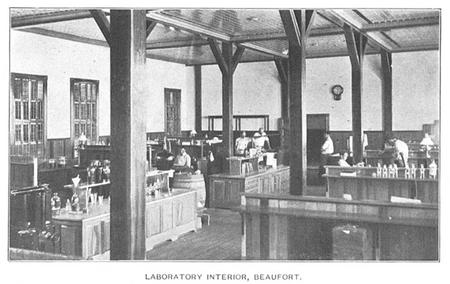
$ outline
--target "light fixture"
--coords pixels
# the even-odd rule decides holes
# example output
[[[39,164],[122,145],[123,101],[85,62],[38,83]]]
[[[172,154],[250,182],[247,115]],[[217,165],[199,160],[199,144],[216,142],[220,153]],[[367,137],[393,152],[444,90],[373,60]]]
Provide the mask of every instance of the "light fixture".
[[[282,54],[287,55],[289,54],[289,51],[286,47],[284,50],[283,48]]]

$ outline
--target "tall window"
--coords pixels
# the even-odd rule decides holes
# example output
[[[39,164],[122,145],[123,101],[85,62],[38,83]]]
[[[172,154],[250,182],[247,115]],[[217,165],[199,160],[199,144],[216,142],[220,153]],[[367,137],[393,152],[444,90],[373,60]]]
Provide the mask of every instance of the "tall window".
[[[90,143],[96,143],[98,139],[98,91],[98,81],[79,79],[71,79],[71,90],[72,112],[72,139],[77,140],[81,134],[84,134]]]
[[[12,148],[11,155],[18,155],[43,156],[44,152],[44,143],[45,139],[44,130],[45,126],[44,105],[45,100],[47,77],[41,76],[13,73],[11,76],[12,92],[12,104],[13,110],[11,122],[14,133],[12,141]]]

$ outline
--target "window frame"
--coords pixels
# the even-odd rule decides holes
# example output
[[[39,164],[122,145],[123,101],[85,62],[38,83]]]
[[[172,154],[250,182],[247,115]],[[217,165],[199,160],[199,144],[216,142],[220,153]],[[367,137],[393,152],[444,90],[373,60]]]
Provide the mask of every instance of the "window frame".
[[[36,155],[45,157],[47,142],[47,132],[48,126],[47,107],[48,103],[47,96],[48,76],[44,75],[31,74],[12,72],[10,74],[10,130],[9,145],[11,146],[30,147],[32,144],[37,146],[42,145],[42,153],[28,153],[31,155]],[[37,131],[38,125],[42,125],[42,139],[40,142],[35,136],[34,140],[29,137],[26,143],[23,137],[24,133],[23,127],[24,123],[23,97],[23,93],[21,90],[21,106],[20,115],[21,137],[20,141],[16,141],[16,124],[16,112],[16,99],[15,97],[16,79],[20,79],[23,87],[23,79],[39,81],[42,81],[42,96],[41,105],[42,115],[39,119],[37,115],[38,107],[38,95],[36,94],[36,98],[32,98],[33,89],[28,95],[28,99],[27,103],[28,107],[28,115],[26,120],[28,121],[28,136],[31,136],[31,131],[32,125],[35,125],[36,131],[36,136],[38,135]],[[35,118],[30,117],[32,113],[31,111],[33,99],[36,105]],[[38,83],[36,83],[36,92],[38,91]],[[36,120],[34,124],[32,124],[32,120]],[[43,123],[36,123],[41,120]],[[33,85],[31,84],[30,88],[32,89]]]
[[[100,103],[99,97],[100,93],[99,86],[99,80],[88,79],[78,78],[70,78],[70,114],[71,118],[70,123],[70,138],[73,143],[76,141],[77,137],[75,137],[75,120],[84,120],[88,119],[81,116],[81,110],[82,108],[80,103],[78,109],[79,113],[79,117],[75,119],[75,94],[74,89],[76,83],[83,83],[83,82],[97,85],[96,86],[96,97],[95,101],[96,107],[95,120],[96,130],[95,141],[98,142],[100,137],[99,132],[99,101]],[[87,102],[87,90],[85,96]],[[80,100],[81,98],[81,90],[80,92]],[[87,116],[87,110],[86,113]],[[86,129],[86,123],[85,126]],[[81,132],[81,126],[80,129]],[[92,98],[92,93],[91,96]],[[91,140],[92,142],[92,137]]]

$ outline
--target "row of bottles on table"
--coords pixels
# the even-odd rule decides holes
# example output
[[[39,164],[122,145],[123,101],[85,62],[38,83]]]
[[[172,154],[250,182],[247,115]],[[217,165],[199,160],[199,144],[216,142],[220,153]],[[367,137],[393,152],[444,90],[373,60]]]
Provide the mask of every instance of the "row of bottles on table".
[[[104,182],[108,182],[110,179],[110,161],[108,160],[104,160],[103,163],[101,161],[97,160],[93,160],[90,165],[87,169],[87,183],[90,184],[100,183]]]
[[[428,170],[428,177],[426,174],[426,169],[422,163],[419,168],[416,168],[414,164],[412,164],[410,169],[408,166],[404,168],[404,178],[407,179],[426,179],[424,178],[437,179],[437,165],[434,160],[430,164]],[[381,166],[379,162],[375,176],[385,178],[399,178],[398,172],[398,168],[396,164],[387,166],[385,165]]]

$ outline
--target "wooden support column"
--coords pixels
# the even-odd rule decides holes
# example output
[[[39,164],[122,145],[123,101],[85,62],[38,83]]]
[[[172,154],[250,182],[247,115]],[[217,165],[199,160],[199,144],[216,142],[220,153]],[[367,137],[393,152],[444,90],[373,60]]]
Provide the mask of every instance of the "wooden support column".
[[[244,47],[238,46],[234,54],[233,53],[233,43],[229,42],[222,42],[222,49],[220,52],[217,42],[212,39],[208,39],[212,51],[222,73],[222,111],[223,143],[225,151],[225,155],[228,157],[232,156],[234,152],[233,129],[233,74],[245,50]]]
[[[289,68],[288,77],[289,107],[289,129],[290,145],[289,149],[290,163],[290,194],[297,195],[302,195],[306,189],[307,173],[306,128],[306,116],[303,97],[305,93],[306,85],[306,40],[315,14],[315,10],[303,10],[280,10],[280,14],[289,43],[289,53],[288,64]]]
[[[386,134],[392,132],[393,117],[392,106],[392,54],[382,49],[381,54],[382,80],[382,120],[383,132],[386,138]]]
[[[146,10],[111,10],[111,40],[110,53],[111,75],[111,260],[136,260],[145,258],[145,186],[146,117],[145,106],[147,97],[144,83],[147,79],[144,72],[146,56],[145,44],[146,38]]]
[[[280,136],[280,140],[281,148],[279,154],[279,159],[281,163],[285,165],[289,165],[289,97],[288,72],[289,72],[287,59],[275,59],[275,63],[279,76],[280,83],[281,87],[281,115]]]
[[[194,73],[195,103],[195,129],[199,134],[202,130],[202,90],[201,86],[202,82],[202,72],[201,65],[194,65]]]
[[[362,124],[362,110],[361,99],[362,95],[363,65],[364,54],[367,43],[367,39],[364,35],[345,24],[343,27],[352,68],[352,121],[353,143],[353,155],[356,162],[360,162],[362,159],[363,150],[362,139],[363,135]]]

